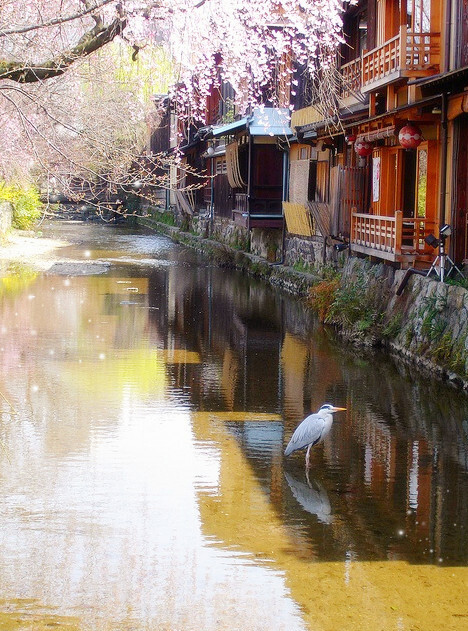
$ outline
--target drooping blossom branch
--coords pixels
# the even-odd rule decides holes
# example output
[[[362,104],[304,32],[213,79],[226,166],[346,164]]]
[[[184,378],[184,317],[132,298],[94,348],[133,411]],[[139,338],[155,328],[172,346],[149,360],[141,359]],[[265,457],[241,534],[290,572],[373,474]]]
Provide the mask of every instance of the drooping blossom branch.
[[[173,72],[172,103],[181,117],[203,123],[207,97],[226,82],[232,87],[236,111],[242,113],[261,102],[288,108],[297,85],[295,66],[305,67],[312,85],[319,86],[317,105],[328,113],[336,102],[336,73],[332,72],[341,37],[341,1],[335,0],[113,0],[0,0],[0,131],[5,139],[0,171],[12,171],[7,159],[32,168],[38,164],[38,155],[54,169],[56,163],[68,163],[69,174],[80,170],[84,175],[104,174],[109,186],[125,180],[125,172],[142,150],[141,124],[147,107],[137,91],[122,84],[117,68],[109,66],[103,75],[94,75],[88,70],[100,64],[111,42],[127,42],[133,51],[133,61],[140,59],[139,52],[157,45],[170,51]],[[92,83],[103,86],[91,105]],[[21,159],[20,151],[29,157]],[[155,65],[153,73],[161,72]],[[163,177],[159,184],[167,185]]]

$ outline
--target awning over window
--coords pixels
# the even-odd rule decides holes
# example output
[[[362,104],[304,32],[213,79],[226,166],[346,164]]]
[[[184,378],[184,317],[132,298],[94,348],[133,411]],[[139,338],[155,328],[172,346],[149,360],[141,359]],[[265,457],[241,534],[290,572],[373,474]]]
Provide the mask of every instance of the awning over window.
[[[254,111],[252,115],[241,119],[232,123],[218,127],[214,127],[212,133],[212,137],[218,137],[232,135],[245,129],[253,136],[292,136],[293,133],[290,127],[290,114],[288,109],[284,108],[259,108]]]
[[[290,113],[288,109],[284,108],[260,108],[255,110],[249,122],[249,133],[254,136],[291,136],[293,133],[290,127]]]
[[[212,133],[213,137],[226,136],[242,130],[247,128],[248,118],[243,118],[239,120],[219,127],[214,127]]]
[[[448,105],[447,116],[448,120],[453,120],[462,114],[468,113],[468,94],[460,94],[450,98]]]

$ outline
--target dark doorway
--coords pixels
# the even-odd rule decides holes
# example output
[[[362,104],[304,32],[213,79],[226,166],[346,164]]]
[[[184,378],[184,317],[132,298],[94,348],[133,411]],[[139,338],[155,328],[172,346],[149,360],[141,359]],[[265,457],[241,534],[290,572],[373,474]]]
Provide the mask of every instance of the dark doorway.
[[[462,115],[455,121],[456,153],[454,163],[456,165],[455,172],[455,184],[453,213],[454,239],[454,250],[453,254],[456,262],[464,262],[468,260],[467,227],[468,183],[468,115]]]
[[[411,218],[415,217],[415,194],[416,176],[417,154],[415,150],[403,151],[403,216],[407,218]]]
[[[250,209],[251,213],[282,214],[282,209],[283,164],[283,152],[278,149],[276,145],[270,144],[253,144],[253,164],[252,173]]]

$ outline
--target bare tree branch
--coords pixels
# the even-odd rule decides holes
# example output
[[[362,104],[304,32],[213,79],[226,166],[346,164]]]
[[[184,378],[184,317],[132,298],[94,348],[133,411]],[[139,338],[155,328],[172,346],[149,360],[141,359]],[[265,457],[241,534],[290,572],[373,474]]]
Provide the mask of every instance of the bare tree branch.
[[[100,0],[99,2],[95,2],[85,7],[82,11],[66,16],[60,16],[38,24],[32,24],[24,26],[7,29],[0,29],[0,38],[14,34],[23,34],[32,31],[36,31],[40,29],[58,25],[78,19],[97,11],[104,6],[115,1],[113,0]]]
[[[31,65],[24,62],[18,62],[0,61],[0,80],[7,79],[21,83],[33,83],[60,76],[78,59],[86,57],[109,43],[125,29],[127,22],[125,16],[118,16],[107,26],[102,26],[99,20],[93,28],[82,36],[76,46],[62,53],[54,59],[38,65]]]

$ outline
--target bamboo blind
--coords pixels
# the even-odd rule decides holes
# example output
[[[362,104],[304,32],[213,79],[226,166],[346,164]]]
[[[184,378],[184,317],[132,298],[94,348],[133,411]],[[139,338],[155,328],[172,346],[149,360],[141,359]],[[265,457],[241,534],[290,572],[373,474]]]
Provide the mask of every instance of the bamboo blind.
[[[317,161],[316,180],[316,188],[315,201],[320,202],[327,202],[329,197],[329,165],[328,161]]]
[[[304,236],[311,236],[315,233],[311,216],[309,209],[302,204],[287,202],[283,202],[283,209],[286,221],[287,229],[289,233]]]
[[[314,223],[318,230],[321,235],[325,238],[331,234],[331,229],[332,213],[330,205],[328,204],[316,202],[309,202],[308,206],[314,219]]]
[[[289,202],[306,205],[308,201],[308,190],[309,182],[310,160],[292,160],[290,166]]]

